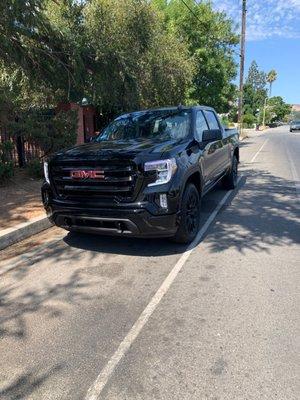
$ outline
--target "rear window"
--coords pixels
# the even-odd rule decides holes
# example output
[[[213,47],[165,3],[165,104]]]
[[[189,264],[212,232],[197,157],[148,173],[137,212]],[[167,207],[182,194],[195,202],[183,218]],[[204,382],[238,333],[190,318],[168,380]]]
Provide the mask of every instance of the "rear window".
[[[220,129],[217,119],[214,113],[214,112],[206,110],[205,109],[204,113],[208,123],[209,127],[211,130]]]

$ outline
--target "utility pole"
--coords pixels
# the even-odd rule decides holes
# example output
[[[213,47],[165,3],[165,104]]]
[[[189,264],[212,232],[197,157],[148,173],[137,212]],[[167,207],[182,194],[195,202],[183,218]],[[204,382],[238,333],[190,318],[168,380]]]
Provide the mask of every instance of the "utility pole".
[[[268,97],[266,96],[264,103],[263,114],[263,119],[262,124],[264,128],[265,124],[266,110],[266,109]]]
[[[243,113],[243,93],[244,75],[245,53],[245,46],[246,24],[246,15],[247,11],[246,6],[246,0],[243,0],[242,5],[242,15],[241,36],[240,47],[241,51],[240,56],[240,75],[239,92],[238,113],[238,122],[240,126],[240,133],[242,133]]]

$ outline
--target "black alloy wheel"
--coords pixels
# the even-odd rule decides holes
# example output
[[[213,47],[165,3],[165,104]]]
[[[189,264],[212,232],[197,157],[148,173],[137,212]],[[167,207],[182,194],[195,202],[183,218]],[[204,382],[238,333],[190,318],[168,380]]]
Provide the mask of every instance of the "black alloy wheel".
[[[195,235],[196,231],[197,233],[199,222],[198,224],[199,218],[199,199],[195,191],[190,191],[187,199],[186,208],[186,220],[188,233],[191,235]]]
[[[173,240],[178,243],[182,243],[187,244],[192,242],[196,236],[198,232],[200,224],[200,196],[198,191],[194,184],[190,183],[186,187],[183,194],[181,206],[180,220],[178,229],[176,234]]]

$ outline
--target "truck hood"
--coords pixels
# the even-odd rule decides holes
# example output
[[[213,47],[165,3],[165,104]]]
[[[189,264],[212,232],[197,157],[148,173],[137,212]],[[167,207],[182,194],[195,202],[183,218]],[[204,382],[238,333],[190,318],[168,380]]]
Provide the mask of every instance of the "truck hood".
[[[179,142],[175,140],[163,141],[156,141],[144,139],[131,140],[94,142],[81,145],[75,146],[66,150],[60,151],[53,156],[52,161],[92,160],[98,159],[103,160],[112,160],[117,159],[132,160],[138,163],[141,161],[145,162],[145,161],[172,157],[173,154],[177,154],[186,147],[187,142]]]

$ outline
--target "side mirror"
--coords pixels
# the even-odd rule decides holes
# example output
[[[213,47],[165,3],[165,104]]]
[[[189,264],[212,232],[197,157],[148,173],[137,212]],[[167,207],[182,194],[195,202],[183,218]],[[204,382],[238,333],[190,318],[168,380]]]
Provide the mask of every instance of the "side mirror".
[[[203,131],[202,140],[204,142],[211,142],[215,141],[222,140],[222,133],[220,129],[217,129],[213,130],[205,130]]]

